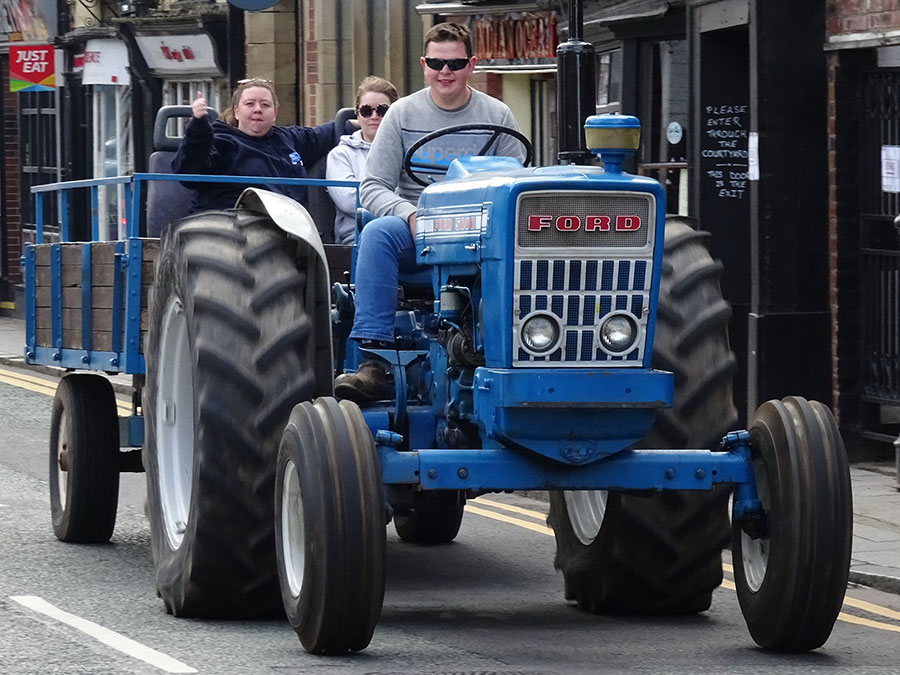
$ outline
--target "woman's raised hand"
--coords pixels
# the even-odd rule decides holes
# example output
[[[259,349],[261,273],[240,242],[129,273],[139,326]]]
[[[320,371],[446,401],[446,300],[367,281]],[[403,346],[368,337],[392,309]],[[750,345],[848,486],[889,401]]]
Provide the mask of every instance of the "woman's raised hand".
[[[197,97],[192,104],[192,111],[193,117],[199,119],[205,117],[207,114],[208,109],[207,102],[202,92],[198,91],[197,93]]]

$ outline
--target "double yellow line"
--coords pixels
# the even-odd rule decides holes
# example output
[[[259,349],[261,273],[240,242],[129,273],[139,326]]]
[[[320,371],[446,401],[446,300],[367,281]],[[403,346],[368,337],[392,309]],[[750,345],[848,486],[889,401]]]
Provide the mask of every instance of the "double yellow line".
[[[554,536],[553,530],[545,525],[546,514],[487,498],[480,497],[467,503],[466,511],[488,518],[549,536]],[[900,622],[900,611],[851,597],[845,596],[843,604],[845,608],[852,608],[878,616]],[[842,611],[837,618],[841,621],[886,631],[900,633],[900,626],[858,616]],[[731,590],[737,590],[734,581],[727,578],[722,581],[722,586]],[[723,563],[723,570],[733,576],[735,570],[731,564]]]
[[[23,389],[52,397],[54,397],[58,380],[54,378],[43,378],[26,374],[13,369],[0,368],[0,382]],[[132,411],[130,400],[116,396],[116,400],[118,412],[120,416],[130,416]]]

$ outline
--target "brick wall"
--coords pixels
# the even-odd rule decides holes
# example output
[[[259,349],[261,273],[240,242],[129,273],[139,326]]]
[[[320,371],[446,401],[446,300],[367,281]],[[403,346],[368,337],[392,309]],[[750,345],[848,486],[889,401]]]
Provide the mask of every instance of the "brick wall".
[[[303,87],[305,124],[310,125],[318,124],[319,55],[316,28],[316,18],[317,14],[314,2],[308,2],[305,20],[305,28],[306,32],[304,44],[305,49],[304,58],[303,80],[301,86]]]
[[[269,9],[258,12],[246,12],[245,17],[246,49],[246,70],[249,77],[259,77],[272,80],[279,102],[278,123],[286,125],[299,123],[300,115],[296,98],[297,58],[297,17],[293,3],[283,1]]]
[[[828,35],[840,35],[883,31],[895,29],[900,29],[900,0],[827,0],[827,9],[826,30]]]
[[[9,91],[9,72],[8,55],[3,55],[0,59],[0,91],[2,91],[3,118],[3,182],[0,186],[1,193],[3,222],[0,227],[0,236],[4,237],[3,250],[6,258],[4,272],[7,280],[12,284],[22,283],[20,260],[22,250],[20,202],[20,183],[18,111],[18,95]]]

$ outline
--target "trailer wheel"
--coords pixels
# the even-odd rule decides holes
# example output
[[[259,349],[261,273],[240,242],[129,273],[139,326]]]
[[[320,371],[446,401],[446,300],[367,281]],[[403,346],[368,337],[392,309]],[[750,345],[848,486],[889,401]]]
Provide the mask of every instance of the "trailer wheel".
[[[297,242],[288,238],[264,216],[243,211],[206,212],[183,220],[164,234],[156,264],[156,277],[149,299],[150,323],[147,345],[147,385],[145,390],[146,440],[143,458],[148,481],[148,512],[158,592],[169,612],[178,616],[236,618],[272,615],[281,612],[274,549],[274,477],[279,438],[293,405],[312,396],[315,386],[315,352],[308,309],[315,272],[298,269]]]
[[[765,514],[762,530],[753,532],[754,538],[735,521],[733,529],[733,544],[735,579],[739,602],[752,637],[762,648],[783,652],[803,652],[820,647],[828,639],[841,607],[849,574],[853,518],[851,488],[848,461],[841,437],[830,410],[821,403],[789,396],[781,401],[773,400],[760,405],[750,431],[753,466],[759,495]]]
[[[66,375],[58,384],[52,407],[49,456],[49,480],[52,523],[55,536],[63,542],[96,543],[108,541],[112,535],[116,519],[118,502],[120,449],[117,406],[112,386],[105,377],[91,374]]]
[[[380,467],[372,436],[356,403],[324,397],[295,406],[283,434],[277,462],[276,487],[276,549],[282,598],[288,617],[304,648],[313,654],[337,654],[364,649],[370,642],[381,612],[384,590],[386,544],[383,491]]]
[[[729,489],[717,488],[711,491],[667,491],[646,495],[596,491],[551,492],[549,523],[555,532],[557,547],[555,566],[564,573],[567,600],[575,600],[581,609],[598,613],[680,614],[704,611],[710,607],[712,592],[722,581],[721,551],[730,538],[727,508]],[[674,407],[657,412],[655,425],[640,446],[651,448],[716,448],[723,434],[734,427],[737,417],[732,395],[732,376],[737,364],[728,342],[727,325],[732,310],[721,294],[718,280],[722,264],[712,260],[703,243],[704,234],[677,219],[668,219],[652,366],[675,373]]]
[[[402,540],[410,543],[437,544],[452,542],[458,534],[464,514],[465,503],[457,492],[436,492],[419,492],[414,495],[412,508],[408,511],[395,513],[393,518],[396,531]]]

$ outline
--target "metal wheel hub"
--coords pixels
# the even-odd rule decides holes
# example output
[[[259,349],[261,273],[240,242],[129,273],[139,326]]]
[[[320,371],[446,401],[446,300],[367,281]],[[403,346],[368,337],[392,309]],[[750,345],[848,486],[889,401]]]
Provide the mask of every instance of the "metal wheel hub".
[[[59,421],[59,427],[57,449],[57,481],[60,506],[66,508],[68,476],[69,463],[68,459],[69,453],[69,445],[70,431],[69,418],[67,410],[63,409]]]
[[[281,506],[281,533],[282,549],[286,578],[292,596],[296,598],[300,596],[304,579],[305,557],[305,535],[302,498],[299,475],[297,468],[293,461],[288,460],[285,467],[283,478]]]
[[[157,441],[157,456],[160,498],[164,529],[170,546],[174,550],[180,547],[189,518],[193,471],[194,437],[194,398],[193,375],[187,321],[181,301],[173,296],[169,301],[164,312],[160,337],[159,362],[157,366],[158,385],[155,404],[156,416],[154,422]]]
[[[770,538],[765,536],[754,539],[742,530],[741,535],[741,561],[749,590],[755,593],[759,591],[764,581],[768,565]],[[760,458],[755,458],[753,462],[753,468],[757,486],[758,495],[764,511],[768,515],[771,502],[765,466]]]
[[[583,545],[588,546],[593,543],[600,531],[605,515],[609,491],[589,490],[582,491],[565,491],[564,495],[570,523],[574,534]]]

